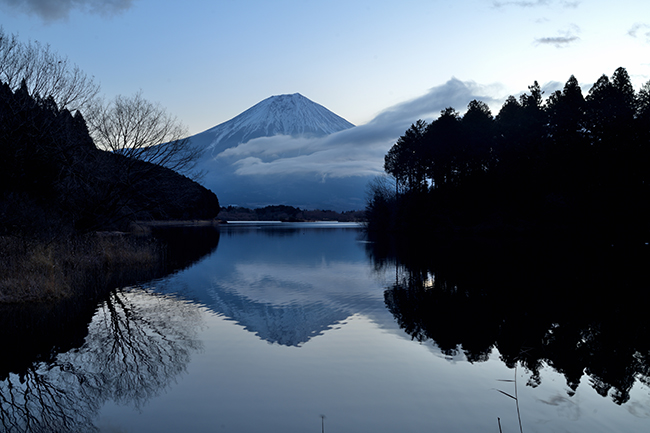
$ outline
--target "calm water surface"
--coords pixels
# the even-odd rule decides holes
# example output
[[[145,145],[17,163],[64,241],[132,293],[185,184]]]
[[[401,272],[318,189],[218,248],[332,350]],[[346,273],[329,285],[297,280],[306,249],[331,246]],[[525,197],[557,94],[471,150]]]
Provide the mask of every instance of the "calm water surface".
[[[37,432],[41,421],[80,431],[96,428],[102,432],[320,432],[408,432],[499,432],[519,432],[518,403],[523,432],[577,432],[650,431],[650,390],[640,379],[635,381],[624,404],[614,402],[611,394],[600,395],[589,374],[578,375],[579,383],[570,388],[564,375],[542,361],[537,376],[520,364],[507,366],[495,344],[476,355],[462,349],[453,350],[409,328],[403,300],[397,303],[398,293],[412,293],[401,286],[406,272],[398,264],[373,260],[362,230],[352,224],[283,224],[279,226],[237,225],[222,227],[217,248],[190,267],[162,279],[115,292],[97,308],[82,346],[59,354],[53,363],[36,363],[34,369],[22,377],[12,374],[0,384],[4,421],[32,417],[32,430]],[[435,326],[452,330],[464,326],[462,315],[449,314]],[[425,278],[422,294],[434,289]]]

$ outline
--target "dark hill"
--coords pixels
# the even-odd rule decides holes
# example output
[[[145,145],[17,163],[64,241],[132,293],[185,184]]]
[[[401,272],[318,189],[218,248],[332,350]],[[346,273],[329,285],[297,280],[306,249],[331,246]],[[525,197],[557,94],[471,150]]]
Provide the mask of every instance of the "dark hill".
[[[207,219],[216,217],[220,208],[216,195],[197,183],[171,170],[151,164],[127,158],[97,149],[89,135],[85,121],[79,112],[73,115],[67,110],[59,110],[51,98],[31,97],[24,86],[14,92],[6,84],[0,84],[0,234],[32,234],[71,230],[80,232],[93,230],[125,228],[131,220],[139,219]]]

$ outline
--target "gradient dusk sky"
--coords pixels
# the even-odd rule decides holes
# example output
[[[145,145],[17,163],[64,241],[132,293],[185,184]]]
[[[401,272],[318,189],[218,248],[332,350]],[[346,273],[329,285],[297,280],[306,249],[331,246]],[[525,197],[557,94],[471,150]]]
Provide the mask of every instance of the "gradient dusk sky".
[[[140,90],[145,98],[160,103],[187,125],[193,135],[225,121],[271,95],[298,92],[355,124],[364,125],[392,107],[402,107],[430,93],[439,99],[436,106],[452,106],[462,112],[468,101],[445,97],[439,90],[453,79],[471,87],[476,95],[490,98],[494,115],[507,95],[520,93],[536,80],[547,90],[560,89],[572,74],[579,80],[585,94],[601,74],[611,75],[618,66],[626,67],[636,89],[650,79],[650,2],[646,0],[513,0],[459,0],[455,1],[409,0],[391,1],[229,0],[211,1],[191,0],[0,0],[0,23],[5,33],[16,34],[23,43],[33,39],[46,44],[100,82],[103,96],[130,95]]]

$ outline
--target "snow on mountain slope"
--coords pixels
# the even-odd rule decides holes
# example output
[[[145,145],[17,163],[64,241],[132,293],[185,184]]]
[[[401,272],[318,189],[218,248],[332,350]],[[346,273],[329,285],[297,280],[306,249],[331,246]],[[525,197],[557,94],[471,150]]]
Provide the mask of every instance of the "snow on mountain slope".
[[[198,144],[203,144],[212,156],[228,148],[255,138],[279,135],[313,137],[319,137],[354,127],[351,123],[320,105],[299,94],[279,95],[269,97],[229,120],[192,137],[193,141]]]
[[[250,207],[283,204],[309,209],[356,210],[365,207],[365,188],[369,177],[368,162],[377,160],[375,164],[380,170],[384,152],[377,158],[369,148],[355,145],[359,142],[354,137],[341,141],[333,138],[357,130],[351,123],[298,93],[269,97],[230,120],[189,138],[192,145],[205,150],[203,157],[199,162],[198,169],[204,173],[202,184],[216,193],[223,205],[236,205]]]

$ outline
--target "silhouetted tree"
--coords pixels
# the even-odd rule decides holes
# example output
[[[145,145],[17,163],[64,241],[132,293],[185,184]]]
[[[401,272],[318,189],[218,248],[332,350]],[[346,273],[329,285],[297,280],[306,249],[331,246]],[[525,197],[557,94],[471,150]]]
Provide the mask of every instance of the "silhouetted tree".
[[[524,139],[525,135],[524,125],[522,124],[523,114],[523,108],[514,96],[509,96],[504,103],[495,119],[497,132],[496,154],[499,164],[506,164],[511,165],[516,161],[519,150],[520,144]]]
[[[578,146],[585,141],[584,132],[586,118],[585,117],[585,101],[580,87],[576,78],[572,75],[565,85],[562,91],[558,91],[551,95],[548,100],[546,109],[549,116],[549,132],[553,140],[558,146],[564,150],[568,147],[573,146]]]
[[[460,115],[453,108],[449,107],[442,111],[439,117],[428,126],[425,137],[426,147],[426,157],[429,161],[429,172],[432,179],[434,188],[438,188],[446,184],[451,185],[457,183],[459,179],[460,165],[462,158],[462,145]]]
[[[638,93],[636,103],[637,103],[634,129],[636,133],[636,146],[637,154],[632,169],[637,182],[643,185],[650,185],[650,91],[650,81],[644,84]]]
[[[369,229],[377,231],[386,232],[394,229],[393,225],[396,220],[394,213],[396,212],[397,208],[396,198],[397,194],[386,176],[379,176],[368,184],[367,201],[365,215],[368,222]]]
[[[588,117],[592,143],[598,147],[613,149],[630,139],[629,134],[632,120],[636,110],[635,95],[626,70],[622,68],[618,68],[610,81],[606,75],[602,75],[593,86],[586,97]]]
[[[618,68],[610,78],[602,75],[584,98],[576,77],[571,76],[561,91],[554,92],[544,102],[542,89],[536,81],[518,98],[509,96],[494,118],[487,105],[473,100],[462,118],[453,108],[447,108],[421,132],[422,123],[411,127],[386,156],[385,170],[397,179],[395,218],[402,220],[399,224],[388,224],[393,227],[415,226],[414,221],[429,227],[437,227],[448,233],[462,229],[494,230],[498,227],[510,230],[586,233],[613,239],[633,236],[635,231],[650,232],[645,216],[650,217],[650,194],[648,183],[650,168],[650,83],[635,94],[626,69]],[[417,198],[411,192],[426,192]]]
[[[25,81],[14,93],[5,83],[0,85],[0,179],[0,206],[4,228],[29,226],[35,230],[39,226],[56,225],[67,219],[74,227],[78,200],[88,201],[87,194],[99,185],[91,181],[95,169],[93,152],[95,148],[87,132],[83,117],[77,112],[73,117],[68,110],[58,108],[53,98],[31,97]],[[46,216],[38,209],[49,208],[51,213]]]
[[[489,170],[494,164],[494,152],[495,136],[494,119],[488,106],[483,102],[474,100],[469,103],[467,111],[462,118],[463,145],[466,160],[465,175],[470,175],[483,173]]]
[[[565,190],[578,183],[583,184],[589,177],[587,169],[589,164],[589,141],[586,128],[586,105],[581,89],[576,78],[572,75],[565,85],[562,91],[557,91],[549,96],[545,108],[548,115],[548,139],[546,140],[545,159],[543,168],[546,173],[547,183],[555,185],[557,194],[561,190]]]
[[[87,116],[90,133],[96,145],[101,149],[126,157],[125,162],[142,161],[168,168],[190,176],[199,176],[193,171],[202,151],[193,145],[188,138],[187,129],[178,119],[167,113],[164,108],[143,98],[139,91],[133,97],[118,96],[108,103],[96,103]],[[135,165],[129,163],[127,170],[132,171]],[[142,173],[145,177],[151,173]]]
[[[12,90],[16,90],[23,85],[30,96],[35,97],[51,98],[60,109],[67,109],[73,112],[79,110],[83,111],[91,105],[99,92],[99,86],[76,65],[72,65],[67,58],[59,55],[51,50],[50,46],[35,42],[21,43],[15,35],[7,35],[0,26],[0,80],[8,85]]]
[[[650,80],[641,87],[636,100],[637,103],[635,117],[640,121],[650,121]],[[650,123],[646,123],[646,125],[650,125]]]
[[[496,117],[497,137],[497,156],[500,162],[506,166],[502,169],[514,170],[516,172],[528,172],[534,165],[533,160],[539,158],[541,145],[546,136],[545,129],[547,122],[546,115],[542,105],[542,92],[536,80],[533,85],[529,87],[530,93],[521,95],[518,102],[514,96],[509,96]]]
[[[384,166],[385,171],[396,179],[397,184],[397,188],[401,187],[408,191],[421,192],[427,189],[426,177],[427,169],[427,161],[424,154],[424,142],[423,138],[427,127],[427,123],[422,120],[417,120],[397,141],[389,151],[385,157]]]

